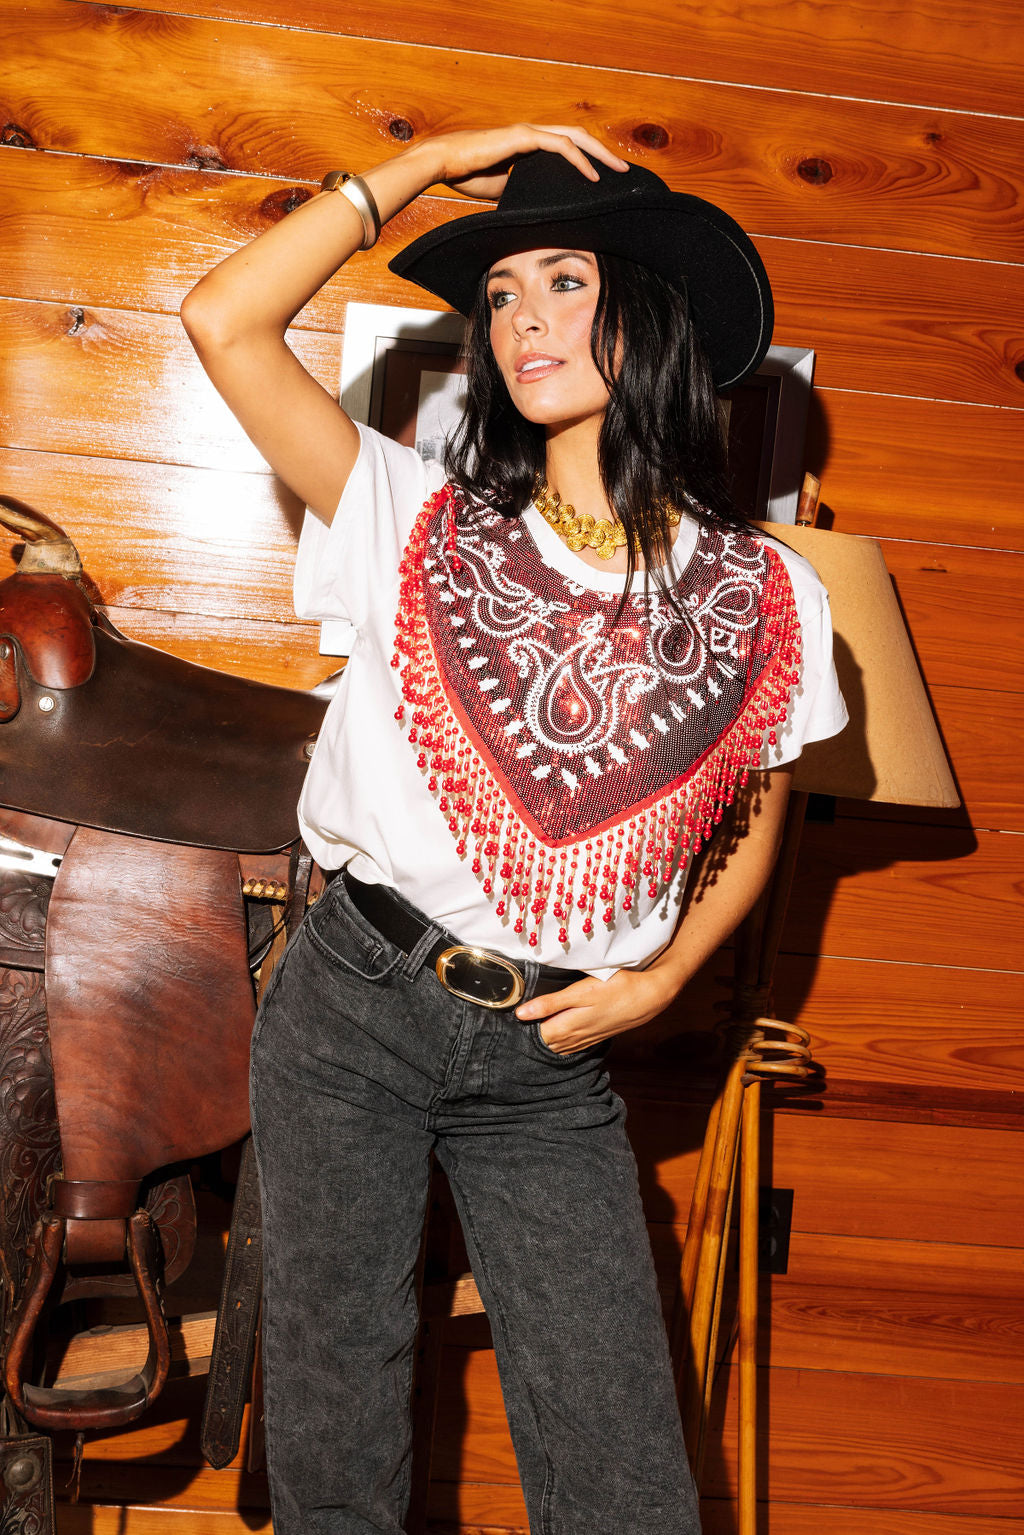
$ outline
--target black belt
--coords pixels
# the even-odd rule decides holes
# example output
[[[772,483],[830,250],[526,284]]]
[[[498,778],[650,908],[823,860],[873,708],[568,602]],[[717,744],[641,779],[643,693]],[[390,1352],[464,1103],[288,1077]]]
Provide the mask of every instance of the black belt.
[[[507,957],[472,946],[452,943],[448,935],[441,935],[424,957],[424,964],[432,965],[441,984],[454,995],[478,1005],[498,1009],[512,1008],[529,995],[551,994],[587,977],[584,972],[546,965],[536,966],[536,978],[530,987],[523,969]],[[385,939],[409,955],[433,924],[404,904],[387,885],[362,883],[345,868],[341,872],[346,891],[355,908]]]

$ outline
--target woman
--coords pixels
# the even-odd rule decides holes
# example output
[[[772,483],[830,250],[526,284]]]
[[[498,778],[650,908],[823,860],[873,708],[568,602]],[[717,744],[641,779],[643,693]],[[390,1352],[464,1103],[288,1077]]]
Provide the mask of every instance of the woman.
[[[431,138],[316,198],[216,269],[187,298],[182,318],[212,378],[264,455],[309,505],[295,581],[300,614],[349,618],[359,638],[312,763],[299,813],[312,852],[334,879],[270,981],[253,1045],[253,1117],[265,1211],[268,1454],[276,1532],[399,1532],[408,1492],[408,1404],[416,1320],[413,1283],[432,1150],[448,1174],[490,1321],[532,1530],[549,1535],[688,1535],[699,1528],[632,1155],[602,1061],[611,1038],[658,1015],[752,905],[771,868],[799,746],[842,728],[824,593],[804,561],[749,538],[726,498],[715,393],[756,367],[771,338],[771,294],[755,249],[727,215],[619,159],[580,129],[519,126]],[[440,181],[501,204],[416,240],[392,266],[471,315],[470,406],[444,484],[414,453],[354,424],[286,349],[284,327],[326,279],[416,195]],[[749,768],[744,838],[679,920],[688,862]]]

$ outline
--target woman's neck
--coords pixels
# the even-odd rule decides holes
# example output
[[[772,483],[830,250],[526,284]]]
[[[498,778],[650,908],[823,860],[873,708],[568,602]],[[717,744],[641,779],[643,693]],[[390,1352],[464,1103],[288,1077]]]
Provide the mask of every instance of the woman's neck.
[[[546,456],[546,477],[549,488],[557,491],[563,502],[573,505],[578,514],[587,513],[594,517],[615,520],[615,516],[602,483],[599,465],[596,431],[584,431],[579,428],[590,423],[580,423],[575,430],[565,430],[548,436]]]
[[[577,516],[588,514],[595,519],[618,520],[606,492],[600,474],[598,448],[600,420],[589,419],[548,433],[546,447],[546,475],[548,487],[557,492],[562,502],[571,506]],[[623,547],[617,548],[611,559],[605,560],[593,548],[584,546],[575,553],[582,563],[606,573],[625,573],[628,567],[627,550]],[[674,543],[678,527],[668,529],[668,546]],[[634,563],[637,570],[644,570],[644,558],[638,553]]]

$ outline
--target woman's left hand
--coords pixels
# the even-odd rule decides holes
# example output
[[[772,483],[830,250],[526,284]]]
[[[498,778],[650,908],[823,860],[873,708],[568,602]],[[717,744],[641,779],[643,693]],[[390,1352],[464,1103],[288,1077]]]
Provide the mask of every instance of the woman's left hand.
[[[620,172],[628,170],[628,163],[585,130],[575,125],[542,125],[520,122],[493,129],[455,131],[423,140],[421,147],[442,156],[443,169],[438,179],[468,197],[497,200],[503,191],[514,159],[538,150],[561,155],[587,179],[598,180],[597,174],[588,160],[587,155]]]
[[[516,1016],[523,1021],[544,1022],[540,1032],[544,1043],[557,1054],[568,1054],[600,1043],[616,1035],[641,1026],[662,1012],[679,990],[678,984],[656,960],[647,970],[621,969],[605,981],[590,977],[577,982],[559,992],[530,999],[516,1008]]]
[[[730,835],[730,825],[744,827],[723,866],[691,880],[681,918],[671,941],[644,970],[619,969],[607,982],[588,977],[554,994],[530,999],[515,1010],[521,1021],[542,1022],[541,1038],[557,1055],[581,1050],[646,1023],[662,1012],[749,912],[768,879],[781,838],[793,767],[789,765],[750,775],[748,786],[737,797],[730,821],[722,827],[722,834]]]

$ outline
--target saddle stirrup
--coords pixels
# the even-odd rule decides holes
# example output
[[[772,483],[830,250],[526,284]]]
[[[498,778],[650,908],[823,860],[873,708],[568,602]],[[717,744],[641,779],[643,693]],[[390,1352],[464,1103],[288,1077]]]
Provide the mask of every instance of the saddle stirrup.
[[[29,1272],[15,1315],[5,1365],[5,1385],[15,1409],[34,1426],[51,1429],[107,1429],[123,1425],[137,1418],[164,1387],[170,1368],[170,1346],[161,1290],[161,1250],[158,1232],[148,1211],[140,1208],[120,1220],[124,1230],[124,1249],[144,1311],[148,1337],[148,1353],[142,1368],[123,1384],[81,1389],[39,1386],[25,1379],[31,1369],[35,1329],[65,1261],[69,1230],[86,1223],[79,1218],[48,1210],[38,1220],[28,1246]],[[104,1216],[94,1223],[108,1227],[116,1217]]]

